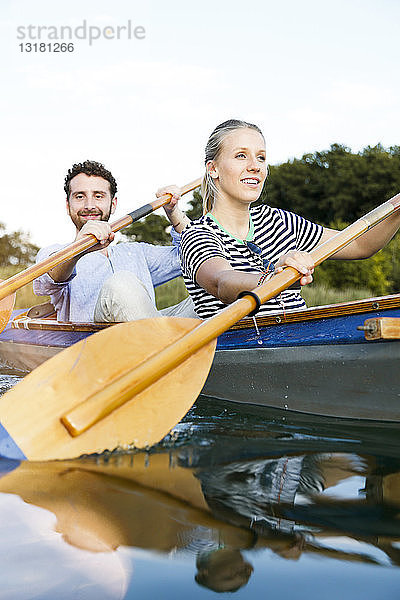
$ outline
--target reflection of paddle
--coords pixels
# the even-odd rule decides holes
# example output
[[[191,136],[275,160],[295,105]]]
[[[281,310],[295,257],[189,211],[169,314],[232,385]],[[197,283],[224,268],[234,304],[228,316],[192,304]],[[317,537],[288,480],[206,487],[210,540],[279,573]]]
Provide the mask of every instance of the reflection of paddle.
[[[41,262],[36,264],[0,283],[0,300],[11,294],[20,288],[61,263],[74,257],[96,244],[97,240],[93,235],[89,234],[85,238],[75,242],[60,250]],[[159,198],[137,209],[114,222],[111,226],[113,232],[116,232],[126,227],[168,203],[171,198],[171,194],[165,194]],[[181,190],[182,195],[187,193],[199,187],[202,179],[198,179],[184,186]]]
[[[27,457],[35,460],[72,457],[83,453],[98,452],[133,442],[138,448],[157,443],[184,415],[197,397],[208,374],[213,358],[216,337],[254,309],[257,303],[253,296],[247,295],[197,327],[197,320],[181,319],[152,319],[120,324],[94,335],[59,354],[43,364],[3,397],[0,403],[0,422]],[[400,208],[400,193],[354,223],[311,252],[316,266]],[[254,291],[261,303],[276,295],[300,278],[302,274],[288,267]]]
[[[93,552],[113,552],[121,545],[155,550],[159,552],[170,552],[189,544],[196,548],[199,533],[204,540],[204,531],[209,530],[208,540],[215,539],[222,548],[244,550],[269,548],[284,558],[293,558],[303,552],[309,552],[336,559],[379,564],[366,555],[328,548],[326,537],[340,533],[318,528],[325,544],[321,547],[315,538],[311,543],[302,537],[271,528],[261,521],[258,528],[256,521],[251,525],[250,517],[231,512],[226,515],[216,515],[207,503],[194,469],[177,465],[179,453],[165,453],[122,455],[106,461],[89,458],[77,461],[23,462],[15,470],[0,478],[0,494],[16,494],[25,502],[53,512],[57,519],[55,528],[69,544]],[[279,504],[272,504],[265,508],[265,516],[279,514]],[[355,506],[364,504],[359,500]],[[336,503],[332,502],[333,512]]]
[[[3,331],[9,321],[14,307],[15,301],[15,293],[12,294],[0,300],[0,332]],[[0,284],[4,280],[0,280]]]
[[[117,460],[106,461],[89,459],[76,461],[23,462],[13,471],[0,478],[0,493],[16,494],[26,502],[52,511],[57,517],[56,528],[70,544],[87,550],[107,552],[115,550],[119,545],[128,545],[168,552],[191,540],[200,527],[218,531],[215,538],[230,546],[246,547],[252,543],[253,534],[241,528],[222,523],[211,514],[202,493],[200,484],[192,469],[171,464],[171,458],[176,458],[168,453],[156,454],[139,453],[134,455],[120,455]]]

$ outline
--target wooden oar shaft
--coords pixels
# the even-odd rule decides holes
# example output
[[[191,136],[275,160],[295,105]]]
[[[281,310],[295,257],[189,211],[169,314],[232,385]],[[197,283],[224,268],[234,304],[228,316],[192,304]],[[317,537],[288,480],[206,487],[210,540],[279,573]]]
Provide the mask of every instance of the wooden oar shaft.
[[[14,308],[15,300],[15,294],[12,294],[1,300],[0,301],[0,332],[4,330],[8,323],[10,319],[12,312]]]
[[[0,300],[47,272],[56,266],[82,253],[97,243],[97,238],[89,233],[86,237],[73,243],[53,254],[46,259],[9,278],[0,284]],[[171,194],[165,194],[156,200],[141,207],[115,221],[111,226],[112,231],[116,232],[126,227],[168,203],[171,198]],[[183,195],[197,188],[202,183],[200,178],[182,187],[181,193]]]
[[[204,321],[182,337],[137,367],[115,380],[101,391],[85,400],[60,419],[72,436],[79,435],[176,367],[201,348],[213,340],[242,318],[256,308],[256,300],[249,295],[238,300],[218,313],[213,317]],[[349,226],[312,251],[311,254],[316,266],[400,208],[400,194],[398,194]],[[303,276],[295,268],[287,267],[270,280],[254,290],[262,303],[275,296]]]

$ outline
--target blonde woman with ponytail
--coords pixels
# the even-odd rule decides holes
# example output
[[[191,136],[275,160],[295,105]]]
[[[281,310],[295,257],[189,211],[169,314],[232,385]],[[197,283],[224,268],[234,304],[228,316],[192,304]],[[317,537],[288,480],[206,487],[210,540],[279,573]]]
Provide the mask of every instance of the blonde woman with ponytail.
[[[210,317],[236,299],[242,292],[256,288],[277,271],[287,266],[292,266],[302,274],[300,285],[311,284],[314,265],[309,252],[317,245],[335,235],[335,230],[325,228],[289,211],[270,207],[264,204],[251,207],[260,197],[267,175],[265,140],[261,131],[256,125],[238,120],[229,120],[217,126],[209,138],[205,151],[205,173],[202,186],[203,216],[186,226],[182,234],[180,250],[182,271],[187,289],[194,302],[196,313],[202,318]],[[395,214],[337,253],[334,259],[356,259],[367,258],[383,247],[393,236],[400,226],[400,215]],[[260,314],[290,310],[300,310],[306,307],[298,286],[282,293],[261,306]]]

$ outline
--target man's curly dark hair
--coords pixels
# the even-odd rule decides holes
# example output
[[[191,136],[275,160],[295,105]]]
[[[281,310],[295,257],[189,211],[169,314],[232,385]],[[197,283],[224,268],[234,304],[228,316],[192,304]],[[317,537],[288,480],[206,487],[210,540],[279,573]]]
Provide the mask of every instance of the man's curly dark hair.
[[[103,164],[95,161],[86,160],[85,162],[75,164],[69,169],[64,182],[64,189],[69,200],[70,193],[70,182],[76,175],[83,173],[89,176],[98,176],[108,181],[110,186],[111,199],[115,197],[117,190],[117,183],[111,172],[106,169]]]

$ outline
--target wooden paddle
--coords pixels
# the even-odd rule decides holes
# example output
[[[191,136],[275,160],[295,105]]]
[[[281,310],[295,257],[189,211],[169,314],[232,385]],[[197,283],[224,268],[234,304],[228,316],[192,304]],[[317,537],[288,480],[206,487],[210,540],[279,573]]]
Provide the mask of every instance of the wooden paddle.
[[[0,440],[0,454],[5,452],[4,447],[14,442],[25,456],[34,460],[74,457],[84,453],[100,452],[133,443],[137,447],[150,446],[162,439],[190,408],[201,390],[212,363],[217,337],[232,325],[255,309],[257,303],[253,296],[247,295],[199,325],[197,320],[166,318],[152,319],[120,324],[95,334],[62,352],[40,366],[4,396],[0,403],[0,422],[10,437],[3,431],[3,447]],[[315,265],[319,264],[400,208],[400,193],[351,225],[311,252]],[[301,274],[290,266],[253,291],[262,304],[301,278]]]
[[[85,238],[77,241],[60,250],[41,262],[36,264],[0,283],[0,300],[6,297],[25,285],[63,262],[67,261],[88,249],[97,243],[97,239],[92,234],[88,234]],[[151,213],[169,202],[171,198],[171,194],[165,194],[152,202],[144,205],[114,222],[111,226],[113,232],[116,232],[128,226]],[[183,195],[195,189],[201,185],[201,177],[184,186],[181,190],[182,195]]]
[[[15,293],[13,293],[0,300],[0,332],[4,330],[8,323],[14,308],[15,300]],[[0,284],[4,280],[0,280]]]

